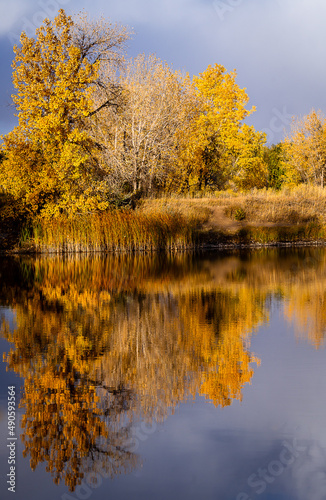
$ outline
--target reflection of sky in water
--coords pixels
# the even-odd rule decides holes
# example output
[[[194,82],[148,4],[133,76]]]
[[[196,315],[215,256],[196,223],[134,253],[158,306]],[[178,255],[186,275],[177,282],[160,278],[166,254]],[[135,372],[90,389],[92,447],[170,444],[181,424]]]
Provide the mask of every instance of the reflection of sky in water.
[[[204,397],[197,398],[195,403],[182,403],[173,416],[157,426],[155,433],[138,432],[140,447],[136,450],[143,458],[143,467],[128,476],[118,476],[112,481],[104,479],[97,489],[78,489],[65,498],[88,498],[89,493],[93,499],[111,498],[124,500],[128,498],[151,499],[179,498],[212,500],[218,498],[245,500],[250,498],[300,500],[318,500],[326,497],[326,433],[325,428],[326,402],[323,396],[323,386],[326,374],[325,349],[317,350],[301,342],[296,341],[292,332],[284,323],[276,310],[268,327],[263,327],[253,338],[251,348],[262,360],[261,366],[255,370],[252,384],[243,388],[243,402],[235,401],[230,407],[216,408],[205,401]],[[18,443],[18,476],[16,499],[31,499],[38,495],[40,488],[49,500],[59,498],[66,491],[63,485],[56,487],[41,465],[34,473],[29,469],[28,460],[21,459],[22,445]],[[277,465],[271,465],[277,476],[268,473],[268,467],[272,462],[279,461],[283,449],[299,446],[293,462],[281,472]],[[14,375],[5,373],[1,365],[1,387],[17,381]],[[1,455],[2,471],[6,470],[5,442],[2,437]],[[6,422],[1,418],[1,436],[6,435]],[[263,478],[259,479],[259,470],[266,471],[269,483]],[[283,457],[292,462],[290,452]],[[266,488],[262,493],[258,494],[264,483]],[[255,487],[248,485],[250,476]],[[5,344],[2,340],[2,350]]]
[[[262,328],[252,343],[252,349],[262,360],[262,365],[255,372],[252,385],[244,388],[242,402],[234,401],[231,407],[215,409],[200,398],[196,404],[181,405],[178,415],[171,417],[164,425],[164,429],[154,438],[160,450],[158,458],[150,442],[145,444],[147,458],[141,478],[144,485],[154,476],[159,482],[153,488],[156,498],[178,498],[182,491],[184,498],[235,499],[242,491],[248,495],[238,496],[242,500],[258,497],[264,499],[322,499],[326,493],[325,469],[326,463],[326,444],[323,418],[326,414],[326,404],[319,389],[325,379],[326,369],[324,361],[325,351],[317,351],[295,341],[291,331],[287,329],[276,313],[268,328]],[[249,477],[256,474],[251,483],[256,483],[260,469],[267,469],[273,461],[272,470],[279,472],[274,462],[279,461],[281,456],[292,462],[290,453],[281,455],[283,450],[294,446],[296,451],[295,461],[285,468],[283,473],[274,477],[268,473],[269,483],[265,481],[266,489],[259,496],[255,493],[258,488],[250,487],[247,482]],[[115,498],[128,498],[120,495],[112,485],[112,492]],[[160,470],[161,480],[157,479]],[[163,493],[156,496],[157,490]]]
[[[295,337],[292,327],[283,320],[282,305],[271,308],[269,325],[259,328],[251,340],[250,351],[261,359],[261,365],[255,369],[251,384],[244,387],[242,401],[234,400],[231,406],[216,408],[202,397],[198,397],[195,402],[181,403],[175,414],[169,417],[161,424],[155,425],[155,432],[145,434],[144,427],[135,429],[139,445],[136,451],[142,458],[143,466],[129,475],[116,476],[113,481],[104,479],[98,488],[77,488],[74,493],[69,493],[64,485],[55,486],[42,464],[33,473],[28,464],[29,459],[22,459],[22,443],[17,444],[18,461],[17,492],[15,496],[17,500],[39,498],[41,490],[43,498],[68,500],[80,498],[125,500],[129,498],[151,500],[169,499],[238,500],[321,500],[326,498],[326,410],[325,387],[326,374],[325,351],[323,347],[317,350],[306,342]],[[12,498],[5,488],[6,456],[6,421],[1,418],[1,498]],[[16,375],[5,372],[3,362],[0,371],[2,397],[8,384],[17,382]],[[5,414],[5,402],[1,397],[1,417]],[[1,341],[2,352],[7,349],[5,341]]]

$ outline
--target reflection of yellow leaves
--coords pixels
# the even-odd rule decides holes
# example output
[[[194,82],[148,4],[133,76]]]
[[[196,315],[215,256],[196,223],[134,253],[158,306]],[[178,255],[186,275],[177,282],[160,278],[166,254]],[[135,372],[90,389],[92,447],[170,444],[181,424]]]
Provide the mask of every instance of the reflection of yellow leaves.
[[[65,287],[59,286],[52,287],[52,286],[47,287],[45,286],[42,291],[46,296],[48,300],[60,302],[66,309],[71,311],[77,307],[81,307],[87,310],[101,305],[110,302],[111,298],[111,294],[105,291],[81,290],[76,287],[73,282],[65,285]]]
[[[325,284],[322,282],[315,281],[308,283],[303,289],[302,284],[293,286],[289,301],[287,302],[285,310],[285,316],[290,322],[294,322],[297,331],[299,335],[308,338],[311,343],[317,348],[324,344],[326,329],[326,297]]]
[[[122,449],[129,436],[124,422],[140,416],[149,421],[163,419],[181,402],[200,394],[219,406],[230,405],[235,398],[241,400],[243,387],[252,381],[255,365],[260,363],[250,352],[251,334],[258,326],[268,320],[268,299],[273,296],[286,297],[286,312],[288,319],[296,318],[301,329],[312,324],[314,329],[307,332],[309,341],[318,347],[323,342],[326,322],[325,282],[326,278],[326,256],[321,255],[313,264],[289,271],[293,263],[308,262],[302,257],[289,256],[288,260],[270,259],[268,253],[253,253],[247,261],[239,261],[234,257],[193,265],[186,256],[164,257],[160,256],[68,259],[64,261],[56,258],[34,260],[31,273],[35,277],[27,291],[5,290],[15,308],[17,327],[12,333],[3,325],[2,334],[15,344],[6,359],[10,369],[25,377],[25,386],[23,427],[26,453],[30,455],[32,467],[45,460],[56,480],[66,478],[70,485],[81,480],[88,451],[104,435]],[[132,457],[113,450],[111,455],[120,465],[111,474],[132,464]]]
[[[9,364],[25,376],[30,373],[30,364],[32,360],[35,373],[42,374],[42,382],[67,395],[65,384],[70,375],[76,373],[94,380],[100,378],[109,387],[128,386],[141,395],[140,402],[145,412],[152,415],[159,400],[170,409],[189,396],[195,397],[197,391],[211,394],[212,373],[217,373],[222,384],[221,390],[240,398],[241,388],[253,375],[246,367],[249,334],[265,317],[263,310],[264,295],[250,293],[243,287],[233,291],[224,291],[222,286],[214,289],[214,282],[203,288],[201,279],[196,274],[182,277],[182,287],[174,286],[174,282],[168,279],[141,280],[144,268],[130,269],[130,262],[138,266],[139,260],[121,259],[121,268],[104,259],[73,259],[65,261],[50,258],[45,260],[37,260],[34,266],[38,277],[42,277],[37,285],[38,292],[28,298],[23,305],[17,307],[18,330],[13,337],[17,349],[24,351],[24,356],[17,356],[13,350]],[[129,282],[134,288],[134,282],[126,279],[126,275],[137,275],[137,271],[140,277],[136,281],[139,289],[144,288],[144,295],[128,295]],[[228,379],[232,364],[237,357],[242,365],[232,379]],[[31,345],[32,339],[43,339],[31,350],[26,350],[25,341]],[[121,297],[121,284],[128,289]],[[232,383],[235,388],[230,391],[227,385]],[[207,271],[204,271],[204,281],[207,282]],[[229,352],[233,352],[233,358],[228,358]],[[60,360],[58,367],[54,360]]]
[[[243,387],[246,383],[250,383],[254,372],[249,363],[256,362],[259,366],[260,362],[256,357],[251,357],[249,353],[244,351],[241,339],[236,343],[223,344],[223,351],[219,358],[218,367],[218,371],[212,370],[203,374],[203,381],[201,387],[200,393],[211,399],[216,406],[219,405],[223,407],[231,404],[233,399],[237,399],[241,400],[242,396],[241,392]]]

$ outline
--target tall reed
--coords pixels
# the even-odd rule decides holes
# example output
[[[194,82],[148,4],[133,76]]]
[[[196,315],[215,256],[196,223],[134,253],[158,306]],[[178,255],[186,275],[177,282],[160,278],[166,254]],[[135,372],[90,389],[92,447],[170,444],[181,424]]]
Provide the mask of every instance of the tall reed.
[[[72,218],[61,216],[46,220],[40,219],[34,222],[32,229],[31,242],[36,251],[51,253],[56,253],[112,251],[124,252],[184,249],[194,246],[196,235],[197,222],[195,218],[186,218],[178,213],[159,212],[145,213],[128,210],[116,210],[100,214],[78,215]]]

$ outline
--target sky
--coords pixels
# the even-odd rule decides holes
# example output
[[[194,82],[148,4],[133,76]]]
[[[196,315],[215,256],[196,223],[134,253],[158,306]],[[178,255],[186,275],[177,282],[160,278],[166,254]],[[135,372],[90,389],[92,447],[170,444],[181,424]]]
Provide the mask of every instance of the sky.
[[[176,68],[195,76],[204,71],[208,65],[221,64],[229,71],[236,70],[238,86],[246,89],[250,99],[249,106],[255,105],[256,110],[245,122],[266,133],[269,144],[279,142],[290,129],[290,124],[293,116],[304,116],[314,109],[324,112],[326,107],[326,66],[324,62],[324,54],[326,50],[326,0],[75,0],[0,0],[0,62],[1,66],[0,111],[0,134],[8,133],[17,123],[11,97],[13,90],[11,79],[12,72],[11,63],[14,57],[12,46],[18,42],[21,31],[25,30],[28,36],[34,36],[35,29],[41,25],[45,17],[53,19],[60,8],[64,8],[67,13],[72,14],[84,9],[94,18],[105,17],[133,28],[135,34],[129,43],[127,55],[134,56],[140,53],[154,54]]]

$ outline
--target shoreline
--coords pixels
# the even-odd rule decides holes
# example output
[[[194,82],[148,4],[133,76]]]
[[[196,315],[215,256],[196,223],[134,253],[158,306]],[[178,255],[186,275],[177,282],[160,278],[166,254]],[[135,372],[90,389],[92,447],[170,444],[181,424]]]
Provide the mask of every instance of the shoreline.
[[[239,250],[244,249],[306,247],[326,246],[326,191],[301,189],[289,194],[262,192],[238,196],[229,196],[221,192],[220,196],[201,198],[164,198],[142,199],[135,209],[123,208],[75,217],[61,215],[48,219],[36,218],[30,221],[2,220],[0,231],[0,255],[53,255],[130,253],[136,254],[158,252],[193,252]]]
[[[215,251],[219,252],[237,250],[253,250],[267,248],[284,248],[307,247],[326,247],[326,240],[324,239],[285,241],[278,240],[265,242],[251,241],[240,240],[227,242],[220,241],[203,243],[198,242],[192,245],[187,245],[180,247],[176,245],[168,249],[164,248],[150,249],[136,249],[130,250],[122,248],[114,250],[105,249],[101,250],[97,249],[64,250],[40,249],[33,248],[29,245],[25,245],[20,248],[5,249],[0,247],[0,257],[21,256],[46,256],[61,255],[61,256],[78,254],[91,255],[100,254],[104,255],[115,254],[133,254],[166,253],[178,253],[193,252],[197,253]]]

